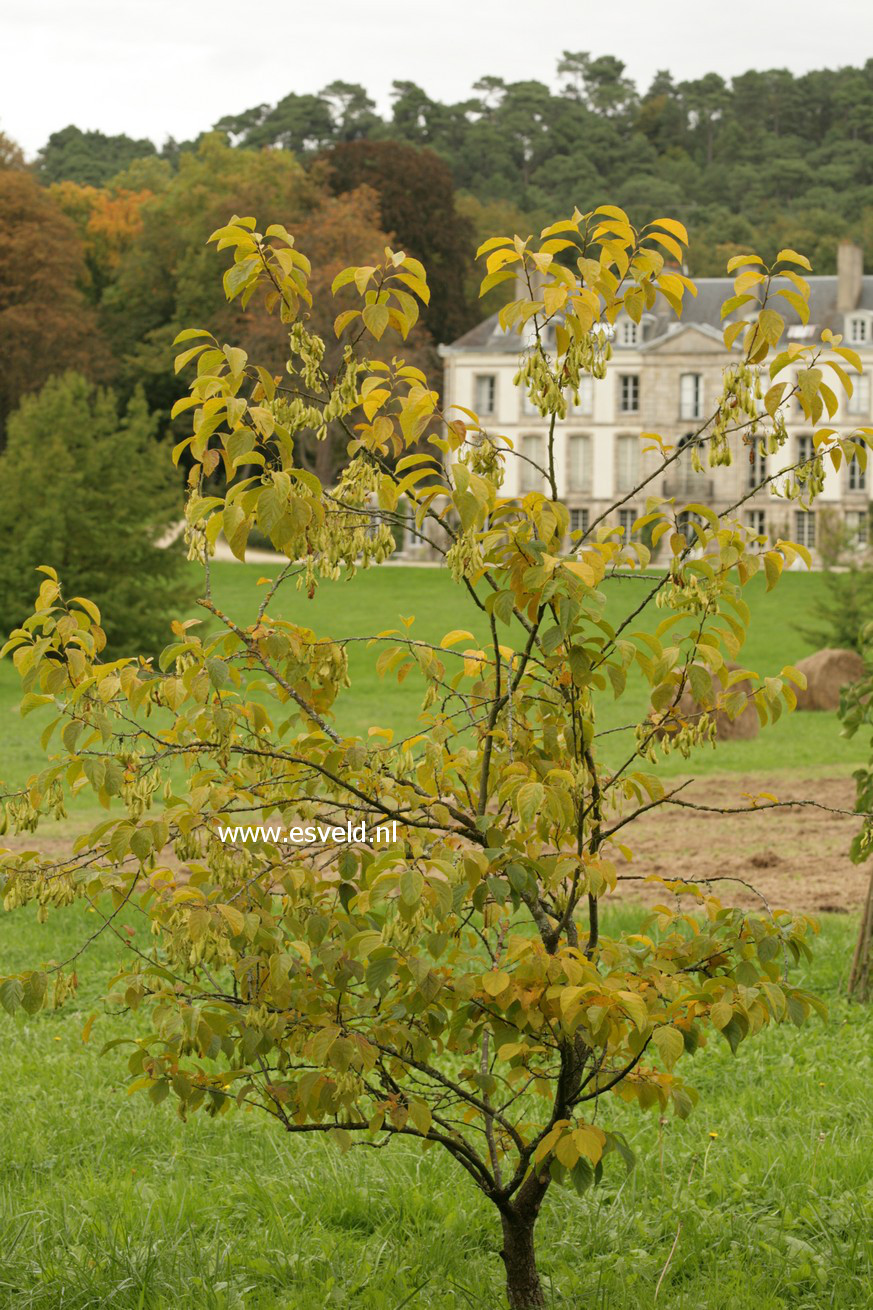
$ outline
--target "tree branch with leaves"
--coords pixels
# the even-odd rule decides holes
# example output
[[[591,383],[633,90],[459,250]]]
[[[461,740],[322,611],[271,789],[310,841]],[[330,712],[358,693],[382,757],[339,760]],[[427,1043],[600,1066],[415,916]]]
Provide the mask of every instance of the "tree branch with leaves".
[[[744,678],[762,723],[793,708],[800,675],[789,667],[770,679],[726,667],[740,652],[751,617],[742,591],[762,569],[771,588],[804,547],[779,540],[763,553],[733,517],[693,505],[699,519],[682,530],[682,506],[652,493],[629,539],[607,518],[567,544],[569,516],[555,486],[517,498],[501,494],[513,444],[469,412],[446,415],[423,373],[402,360],[362,361],[361,344],[410,332],[429,293],[422,265],[388,248],[381,266],[347,269],[333,288],[355,287],[361,306],[338,315],[333,367],[308,323],[310,265],[284,227],[235,217],[211,239],[234,258],[223,279],[228,299],[259,299],[287,325],[292,394],[244,353],[197,327],[182,333],[177,367],[196,371],[175,415],[191,411],[191,431],[174,451],[192,461],[186,517],[189,554],[204,570],[202,602],[219,630],[180,620],[159,659],[105,659],[101,614],[89,599],[69,596],[49,565],[33,613],[6,644],[23,682],[22,710],[50,713],[48,766],[4,799],[7,824],[26,831],[89,790],[108,811],[63,861],[5,850],[1,866],[6,909],[37,901],[41,916],[86,897],[112,933],[119,904],[137,903],[153,927],[149,950],[131,947],[112,987],[111,1003],[144,1013],[128,1064],[132,1086],[158,1103],[173,1095],[183,1115],[259,1104],[286,1132],[326,1132],[341,1149],[403,1137],[446,1149],[498,1211],[511,1310],[545,1305],[534,1253],[534,1227],[551,1185],[590,1186],[611,1156],[632,1160],[625,1139],[609,1126],[608,1097],[687,1115],[696,1097],[676,1066],[717,1032],[735,1049],[773,1022],[802,1022],[822,1004],[791,981],[791,967],[809,953],[810,920],[778,908],[755,914],[723,905],[703,883],[662,879],[664,897],[640,932],[611,935],[599,909],[619,878],[615,856],[636,816],[672,799],[657,772],[657,758],[710,740],[717,713],[745,709]],[[621,209],[608,207],[547,227],[539,240],[502,237],[485,243],[484,291],[521,273],[529,291],[501,312],[507,330],[536,329],[518,377],[555,432],[581,379],[608,370],[611,326],[620,312],[636,320],[661,299],[678,315],[693,284],[664,266],[688,241],[681,223],[664,218],[637,232]],[[421,688],[420,731],[397,740],[387,727],[358,738],[342,730],[348,639],[321,637],[305,624],[306,595],[383,559],[400,501],[410,506],[416,530],[436,533],[471,627],[488,622],[485,644],[460,626],[436,644],[416,638],[414,621],[371,633],[377,670]],[[818,359],[825,354],[846,387],[855,358],[826,332],[818,346],[780,345],[784,324],[772,301],[781,294],[800,312],[809,297],[802,256],[785,251],[771,270],[745,258],[731,312],[746,313],[721,400],[690,451],[662,449],[662,468],[682,458],[725,464],[759,443],[776,453],[786,443],[783,384],[761,390],[762,373],[800,368],[799,399],[812,423],[832,407]],[[286,559],[251,624],[223,613],[212,598],[208,563],[221,533],[240,560],[256,527]],[[396,821],[398,842],[294,845],[281,831],[351,813],[370,828]],[[298,432],[326,434],[331,423],[346,428],[349,462],[330,491],[295,459]],[[67,968],[49,965],[3,979],[0,997],[8,1010],[40,1008],[52,979],[56,1002],[75,984]],[[779,491],[807,503],[820,489],[822,461],[853,442],[820,426],[810,460],[788,467]],[[650,710],[607,735],[598,727],[605,700],[624,697],[630,674],[648,684]],[[633,576],[645,587],[616,625],[606,619],[604,588]],[[652,575],[643,529],[670,549],[666,572]],[[686,720],[678,703],[689,685],[703,708]],[[231,827],[241,814],[276,831]]]

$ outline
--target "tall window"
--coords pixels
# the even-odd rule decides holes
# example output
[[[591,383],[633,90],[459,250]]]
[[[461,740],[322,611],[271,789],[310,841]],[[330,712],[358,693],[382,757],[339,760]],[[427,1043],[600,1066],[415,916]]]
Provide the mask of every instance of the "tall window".
[[[756,442],[753,458],[749,465],[747,489],[751,491],[759,487],[767,475],[766,454]]]
[[[492,374],[480,374],[475,376],[474,383],[474,408],[480,417],[490,416],[494,415],[496,406],[496,376]]]
[[[685,419],[698,419],[702,417],[703,399],[702,374],[697,373],[685,373],[680,376],[680,418]]]
[[[522,414],[527,417],[531,417],[539,415],[539,411],[531,399],[526,389],[521,391],[521,406]]]
[[[640,388],[639,374],[622,374],[619,380],[619,409],[621,413],[635,413],[639,412]]]
[[[574,434],[569,437],[568,450],[568,480],[569,488],[574,491],[590,491],[592,474],[591,439],[588,435]]]
[[[622,435],[617,438],[616,445],[616,491],[621,492],[632,491],[639,482],[639,443],[636,437],[628,435]]]
[[[795,510],[795,540],[810,549],[815,546],[815,515],[814,511]]]
[[[572,406],[573,413],[584,416],[590,416],[593,412],[593,378],[589,375],[584,375],[580,380],[578,393],[579,399],[577,404],[574,398]]]
[[[758,536],[762,536],[766,535],[766,526],[765,511],[760,509],[756,509],[746,512],[746,524],[752,534]]]
[[[677,516],[677,529],[685,538],[687,543],[697,545],[700,539],[694,529],[695,523],[701,527],[707,526],[701,516],[689,510],[683,510]]]
[[[637,517],[637,513],[635,509],[626,507],[619,510],[619,524],[622,530],[623,537],[628,542],[631,538],[633,525]]]
[[[811,459],[814,454],[813,440],[811,435],[802,435],[797,438],[797,462],[802,463]]]
[[[851,492],[862,492],[866,490],[866,471],[862,466],[857,455],[848,464],[848,490]]]
[[[523,458],[520,462],[520,487],[523,492],[543,490],[543,476],[540,471],[543,461],[543,445],[541,437],[537,435],[526,435],[522,437],[521,452]]]
[[[853,393],[847,400],[847,414],[869,418],[870,410],[870,374],[865,372],[853,378]]]
[[[583,533],[587,532],[590,519],[590,515],[588,507],[575,507],[570,509],[569,513],[570,519],[570,529],[571,533],[579,531]]]

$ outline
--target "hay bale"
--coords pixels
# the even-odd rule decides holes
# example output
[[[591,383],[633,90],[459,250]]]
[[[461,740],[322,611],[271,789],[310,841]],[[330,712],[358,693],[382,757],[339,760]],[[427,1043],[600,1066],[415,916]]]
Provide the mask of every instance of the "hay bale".
[[[711,695],[706,705],[697,701],[690,687],[686,686],[676,706],[661,722],[657,730],[658,736],[674,736],[686,723],[693,722],[704,711],[711,709],[716,700],[728,694],[717,675],[710,675]],[[757,736],[759,729],[759,720],[754,706],[750,701],[733,720],[724,710],[715,714],[717,740],[746,740]],[[748,697],[755,691],[756,685],[751,679],[743,679],[729,688],[731,694],[738,691]],[[728,663],[725,667],[732,673],[742,666]]]
[[[832,711],[838,709],[841,689],[848,684],[856,681],[864,675],[866,669],[862,658],[855,650],[826,648],[798,661],[796,668],[806,676],[807,686],[805,690],[796,689],[797,710]]]

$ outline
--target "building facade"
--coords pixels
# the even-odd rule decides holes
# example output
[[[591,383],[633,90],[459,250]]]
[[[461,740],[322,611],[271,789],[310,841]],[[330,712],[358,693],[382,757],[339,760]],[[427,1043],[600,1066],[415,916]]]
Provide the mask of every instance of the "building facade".
[[[662,456],[640,437],[644,432],[658,433],[670,447],[686,441],[714,410],[722,389],[724,368],[738,360],[740,351],[725,348],[720,306],[734,293],[731,278],[698,280],[698,297],[687,296],[681,322],[661,312],[645,316],[639,325],[620,317],[614,327],[612,359],[605,380],[586,379],[578,400],[556,428],[556,467],[559,495],[570,510],[571,530],[583,529],[661,465]],[[496,313],[449,346],[443,347],[446,411],[456,404],[476,411],[485,429],[507,436],[524,459],[508,459],[504,494],[511,497],[546,488],[534,465],[544,466],[548,425],[513,381],[520,357],[520,337],[499,327]],[[787,341],[814,342],[826,326],[862,357],[863,371],[850,398],[835,384],[841,407],[830,424],[843,435],[871,422],[871,373],[873,369],[873,276],[864,276],[860,249],[846,241],[839,248],[837,276],[811,277],[810,322],[804,326],[783,301],[776,302],[787,323]],[[707,504],[719,513],[737,503],[760,478],[810,455],[812,428],[795,397],[785,413],[790,442],[774,455],[735,459],[732,465],[694,473],[687,458],[678,460],[615,513],[613,525],[628,528],[645,510],[646,495]],[[737,512],[754,531],[801,542],[814,551],[822,535],[816,524],[823,511],[836,511],[859,550],[868,544],[873,464],[865,471],[857,460],[847,467],[828,468],[824,490],[810,511],[761,489]],[[793,381],[790,368],[779,379]]]

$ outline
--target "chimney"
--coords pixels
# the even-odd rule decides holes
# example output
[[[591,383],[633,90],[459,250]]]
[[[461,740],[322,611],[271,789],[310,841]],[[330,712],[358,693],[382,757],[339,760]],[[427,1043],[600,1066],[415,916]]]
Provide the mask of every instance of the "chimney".
[[[523,276],[520,271],[516,272],[513,289],[514,298],[518,300],[530,298],[532,292],[534,298],[541,297],[546,277],[534,267],[527,266],[527,276]],[[531,283],[528,287],[528,276]]]
[[[837,300],[836,307],[839,312],[849,312],[857,307],[861,295],[863,272],[863,250],[849,239],[840,240],[837,253]]]

